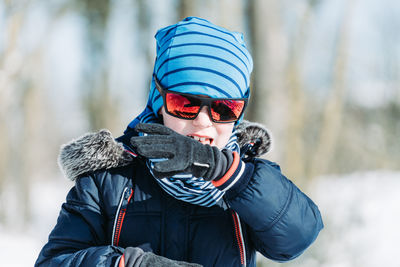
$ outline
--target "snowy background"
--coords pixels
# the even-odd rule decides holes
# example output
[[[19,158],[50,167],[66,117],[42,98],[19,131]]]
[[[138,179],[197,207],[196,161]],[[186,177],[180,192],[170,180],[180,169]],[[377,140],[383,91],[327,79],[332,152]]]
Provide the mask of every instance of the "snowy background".
[[[73,183],[60,175],[56,160],[60,145],[89,131],[107,128],[116,136],[120,135],[126,126],[144,107],[154,59],[155,44],[153,36],[157,29],[176,22],[185,14],[200,16],[231,29],[244,32],[246,41],[254,57],[255,67],[251,92],[259,91],[263,97],[253,97],[250,102],[258,100],[261,104],[258,110],[248,109],[247,113],[256,121],[266,124],[275,136],[275,147],[268,159],[278,162],[286,174],[314,200],[321,210],[325,226],[315,243],[300,257],[289,263],[279,264],[260,258],[260,267],[311,267],[400,267],[400,260],[395,258],[400,250],[400,141],[400,0],[394,0],[185,0],[12,0],[0,2],[0,252],[1,266],[32,266],[56,221],[61,205]]]

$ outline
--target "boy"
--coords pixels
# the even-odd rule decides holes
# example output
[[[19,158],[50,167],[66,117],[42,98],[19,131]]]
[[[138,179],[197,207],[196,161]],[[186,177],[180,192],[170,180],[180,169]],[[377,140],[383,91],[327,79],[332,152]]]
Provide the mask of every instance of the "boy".
[[[286,261],[299,256],[315,239],[323,226],[319,211],[315,204],[281,173],[278,164],[257,158],[268,150],[270,145],[269,133],[261,126],[241,120],[250,94],[249,87],[252,60],[240,34],[226,30],[200,18],[187,18],[180,22],[157,31],[157,53],[149,99],[145,110],[131,122],[124,134],[115,141],[107,131],[86,135],[63,147],[59,161],[67,176],[76,181],[63,206],[56,225],[35,263],[39,266],[256,266],[256,251],[273,260]]]

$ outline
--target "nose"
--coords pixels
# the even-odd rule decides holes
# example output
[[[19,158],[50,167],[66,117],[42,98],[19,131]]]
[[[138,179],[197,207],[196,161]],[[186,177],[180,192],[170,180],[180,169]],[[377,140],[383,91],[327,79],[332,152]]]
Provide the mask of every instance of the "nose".
[[[194,126],[203,127],[207,127],[212,126],[212,121],[210,117],[207,108],[209,107],[203,106],[196,118],[193,120],[193,124]]]

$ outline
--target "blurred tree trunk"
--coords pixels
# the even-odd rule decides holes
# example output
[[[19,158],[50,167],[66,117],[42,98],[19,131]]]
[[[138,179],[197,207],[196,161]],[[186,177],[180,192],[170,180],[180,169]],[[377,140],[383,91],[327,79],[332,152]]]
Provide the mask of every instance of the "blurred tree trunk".
[[[9,146],[10,146],[9,133],[7,125],[7,116],[9,116],[10,112],[9,106],[11,105],[10,94],[11,93],[7,92],[8,84],[7,77],[0,77],[0,224],[5,222],[5,213],[6,203],[3,199],[3,195],[7,181],[9,170],[10,161],[9,160],[10,154],[9,156],[10,151]],[[6,72],[4,65],[4,55],[0,55],[0,69]]]
[[[245,4],[244,0],[221,0],[217,1],[211,0],[180,0],[178,13],[180,19],[192,16],[196,16],[204,18],[209,20],[213,23],[233,31],[244,32],[245,8]]]
[[[90,130],[97,130],[101,128],[116,128],[118,123],[116,114],[118,109],[117,103],[114,103],[109,89],[109,74],[106,49],[107,31],[107,27],[110,14],[110,0],[80,0],[73,3],[82,14],[86,22],[87,40],[87,47],[86,51],[89,63],[84,74],[85,83],[82,103],[87,113]]]
[[[7,20],[9,26],[4,33],[8,38],[8,42],[5,46],[3,54],[0,54],[0,69],[2,72],[0,78],[0,155],[0,198],[3,194],[7,183],[8,174],[12,172],[10,169],[11,147],[11,142],[9,138],[9,124],[8,124],[11,108],[13,104],[13,94],[15,91],[12,87],[12,76],[14,76],[18,66],[13,66],[13,60],[12,56],[18,56],[15,53],[15,49],[17,41],[17,38],[21,28],[22,15],[16,12],[12,17],[10,14],[10,3],[7,2],[5,8],[6,22]],[[6,218],[5,217],[6,201],[0,201],[0,222],[5,222]]]
[[[215,23],[232,31],[241,32],[246,36],[247,36],[244,25],[245,19],[245,3],[241,0],[220,0],[215,2],[216,6],[216,10],[218,10],[218,15],[216,19]]]
[[[21,35],[23,23],[28,9],[28,4],[16,12],[12,12],[11,2],[6,8],[6,19],[9,25],[5,33],[8,37],[4,52],[0,59],[0,67],[3,71],[3,80],[1,81],[0,94],[1,116],[0,114],[1,126],[0,151],[2,152],[0,158],[0,195],[5,187],[11,188],[15,185],[17,196],[17,204],[18,208],[15,212],[14,216],[20,218],[19,223],[26,224],[30,218],[29,201],[30,180],[28,168],[23,158],[23,154],[29,150],[31,146],[24,146],[24,136],[26,123],[26,119],[22,115],[25,108],[23,104],[24,100],[24,91],[27,81],[23,76],[23,68],[26,62],[22,62],[22,55],[18,48],[19,39]],[[3,221],[6,221],[5,212],[7,201],[4,206],[0,207],[0,216]],[[23,122],[18,125],[18,121]]]
[[[310,169],[310,177],[314,177],[326,173],[331,163],[334,159],[335,151],[342,124],[347,86],[345,82],[346,78],[347,56],[348,44],[349,26],[356,2],[356,0],[346,2],[347,5],[343,14],[343,18],[339,26],[334,55],[333,82],[332,88],[326,102],[323,114],[321,127]]]
[[[32,182],[37,171],[38,166],[45,166],[44,161],[44,150],[40,147],[42,136],[48,136],[52,133],[42,130],[44,129],[43,124],[44,116],[41,107],[45,106],[43,102],[43,98],[39,91],[42,88],[37,81],[31,80],[29,76],[21,78],[26,80],[21,86],[21,109],[23,121],[21,132],[20,131],[21,136],[16,153],[19,162],[16,173],[18,193],[23,204],[21,209],[23,214],[23,226],[28,225],[31,219],[30,198],[30,191]],[[43,77],[40,73],[41,67],[40,57],[34,57],[28,65],[36,67],[30,69],[31,73],[33,77]]]
[[[152,18],[151,9],[148,5],[146,0],[137,0],[137,6],[138,10],[137,15],[138,28],[134,34],[138,34],[140,42],[139,43],[141,50],[144,54],[149,67],[149,73],[148,77],[151,77],[152,68],[153,66],[153,62],[155,58],[155,53],[153,48],[150,44],[154,41],[153,36],[156,34],[151,30]]]
[[[179,20],[181,20],[184,18],[191,16],[196,16],[197,12],[197,2],[199,1],[193,0],[180,0],[178,3],[178,8],[179,6],[178,12],[179,16]]]
[[[5,181],[7,174],[7,166],[9,165],[8,156],[8,145],[9,141],[8,138],[8,134],[6,124],[5,126],[6,121],[4,117],[7,111],[3,107],[8,105],[5,102],[9,100],[5,99],[1,87],[3,86],[1,83],[0,88],[0,200],[3,199],[2,195],[6,184]],[[0,201],[0,224],[5,222],[4,205],[4,201]]]
[[[21,177],[17,172],[25,166],[17,166],[19,162],[15,152],[15,149],[18,145],[15,141],[15,135],[12,131],[12,121],[17,118],[10,119],[10,116],[16,116],[15,113],[19,111],[16,107],[18,100],[18,86],[21,82],[18,76],[22,66],[21,61],[21,56],[17,49],[18,39],[21,32],[25,9],[22,9],[17,12],[11,13],[11,3],[7,3],[5,14],[8,27],[5,33],[8,37],[8,41],[5,46],[4,53],[0,58],[0,68],[3,72],[0,90],[1,128],[0,148],[1,153],[0,158],[0,195],[2,195],[6,187],[10,188],[11,183],[15,183],[21,181]],[[21,209],[17,211],[19,213],[22,209],[22,214],[18,214],[25,220],[26,201],[23,196],[19,194],[17,201]],[[0,219],[6,223],[6,217],[7,201],[2,198],[0,210]]]
[[[18,224],[12,226],[25,227],[31,219],[30,193],[32,182],[47,164],[46,151],[45,147],[49,146],[49,138],[52,134],[46,124],[49,117],[44,114],[52,112],[47,109],[46,100],[43,94],[45,76],[43,72],[43,52],[47,45],[49,40],[44,40],[29,51],[21,49],[18,44],[24,36],[23,29],[26,17],[31,7],[28,3],[16,12],[11,5],[6,7],[5,16],[8,26],[5,32],[7,41],[5,45],[4,54],[0,54],[0,68],[2,72],[0,79],[0,152],[0,195],[7,184],[8,188],[16,189],[16,205],[18,209],[13,210],[11,214]],[[4,213],[5,208],[9,208],[9,203],[5,202],[0,208],[0,218],[5,221]],[[61,8],[54,13],[58,15],[66,10]],[[47,32],[51,32],[52,25],[48,25]]]
[[[265,124],[272,131],[274,147],[280,147],[267,156],[280,160],[282,159],[282,148],[284,143],[285,129],[287,128],[288,92],[285,88],[284,83],[284,70],[287,53],[287,42],[282,25],[282,19],[279,10],[279,1],[275,0],[249,0],[248,16],[251,34],[251,40],[252,53],[254,64],[252,79],[250,104],[247,113],[247,119]]]
[[[286,172],[289,177],[296,177],[299,182],[304,182],[307,178],[306,169],[309,159],[305,148],[307,145],[304,137],[308,130],[306,117],[307,95],[306,97],[302,73],[302,62],[306,44],[311,24],[310,20],[313,10],[317,4],[315,0],[308,0],[304,11],[299,20],[299,22],[289,46],[289,55],[286,70],[286,78],[288,91],[288,99],[289,103],[287,132],[285,146],[285,165],[288,167]]]

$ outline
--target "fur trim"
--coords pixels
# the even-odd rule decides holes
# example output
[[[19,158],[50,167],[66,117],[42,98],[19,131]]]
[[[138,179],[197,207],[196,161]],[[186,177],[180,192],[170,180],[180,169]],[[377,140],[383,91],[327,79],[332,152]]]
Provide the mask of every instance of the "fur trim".
[[[124,166],[129,164],[133,158],[128,152],[126,152],[122,145],[116,142],[109,131],[104,129],[96,133],[88,133],[62,146],[58,159],[58,163],[65,176],[73,181],[80,175],[92,171],[103,169],[107,169],[119,166]]]
[[[270,131],[261,124],[248,121],[244,120],[236,127],[239,145],[242,149],[246,144],[253,143],[255,144],[254,150],[254,157],[259,157],[264,154],[270,151],[272,147],[272,144]]]
[[[104,129],[94,133],[88,133],[62,146],[58,159],[58,163],[65,176],[71,180],[75,180],[79,176],[85,173],[102,169],[106,169],[128,165],[133,161],[133,157],[126,151],[121,143],[117,143],[110,132]],[[268,152],[271,147],[271,136],[267,129],[260,124],[243,120],[237,127],[238,142],[241,148],[250,143],[255,143],[254,153],[253,156],[258,157]]]

